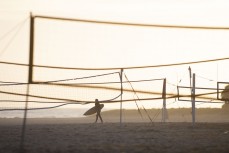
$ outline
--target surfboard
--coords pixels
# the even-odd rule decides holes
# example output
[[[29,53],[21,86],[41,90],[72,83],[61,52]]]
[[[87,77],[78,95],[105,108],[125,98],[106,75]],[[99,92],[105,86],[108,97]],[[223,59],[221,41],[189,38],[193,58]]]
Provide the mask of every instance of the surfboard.
[[[86,111],[83,115],[88,116],[86,115],[91,115],[95,113],[96,113],[96,109],[95,106]],[[100,104],[100,108],[101,110],[104,106],[104,104]]]

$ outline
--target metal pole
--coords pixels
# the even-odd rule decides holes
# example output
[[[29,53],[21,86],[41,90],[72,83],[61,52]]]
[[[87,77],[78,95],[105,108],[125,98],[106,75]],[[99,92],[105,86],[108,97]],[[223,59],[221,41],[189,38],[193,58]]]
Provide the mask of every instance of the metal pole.
[[[123,88],[123,69],[121,69],[120,77],[121,85],[121,95],[120,108],[120,125],[122,125],[122,102]]]
[[[28,84],[32,83],[33,67],[33,53],[34,49],[33,51],[34,46],[33,48],[34,42],[34,19],[32,15],[32,13],[30,13],[30,37],[29,50],[30,48],[29,53],[29,60],[28,77],[28,83],[26,93],[26,98],[24,114],[22,126],[21,140],[20,145],[20,151],[23,152],[24,152],[25,133],[26,129],[27,117],[28,105],[29,95],[28,97],[29,93],[29,91],[30,85]]]
[[[32,16],[32,12],[30,15],[30,43],[29,50],[30,48],[29,53],[29,66],[28,79],[28,83],[32,83],[33,79],[33,70],[34,54],[34,17]]]
[[[28,107],[28,102],[29,96],[28,98],[29,92],[29,87],[30,87],[28,83],[27,87],[26,98],[25,107],[23,120],[22,131],[21,136],[20,149],[21,153],[25,152],[24,151],[25,134],[26,128],[27,119],[27,115],[28,109],[27,111]]]
[[[217,80],[217,98],[219,101],[219,82]]]
[[[188,69],[189,71],[190,83],[190,91],[191,89],[192,84],[191,86],[192,82],[191,84],[192,80],[191,82],[192,75],[191,68],[190,65]],[[191,90],[191,92],[192,92],[192,91]]]
[[[195,72],[193,75],[193,80],[192,93],[192,124],[194,128],[195,122],[195,114],[196,116],[195,111]]]
[[[163,82],[163,91],[162,95],[163,101],[163,106],[162,119],[165,124],[167,117],[166,101],[166,77]]]

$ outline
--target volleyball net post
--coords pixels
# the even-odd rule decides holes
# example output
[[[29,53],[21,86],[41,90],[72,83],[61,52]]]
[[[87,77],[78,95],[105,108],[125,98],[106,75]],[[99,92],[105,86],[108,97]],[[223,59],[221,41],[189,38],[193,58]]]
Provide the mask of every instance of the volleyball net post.
[[[24,112],[22,128],[21,138],[20,145],[20,151],[23,152],[24,152],[24,146],[25,136],[27,120],[28,106],[29,95],[30,85],[28,84],[32,83],[33,79],[33,67],[34,51],[34,18],[31,12],[30,13],[30,30],[29,35],[30,33],[29,39],[30,37],[29,50],[29,60],[28,77],[28,83],[26,93],[26,98]]]
[[[195,85],[196,77],[194,76],[196,76],[194,72],[193,74],[192,87],[191,91],[192,90],[191,94],[192,104],[192,125],[194,128],[195,124],[196,113],[195,110]]]
[[[167,78],[163,79],[163,86],[162,95],[163,101],[162,116],[162,120],[165,124],[167,118],[168,118],[167,114],[166,103],[166,79]]]
[[[120,127],[122,124],[122,102],[123,88],[123,69],[120,70],[120,75],[121,89],[121,96],[120,99],[121,97],[120,102]]]

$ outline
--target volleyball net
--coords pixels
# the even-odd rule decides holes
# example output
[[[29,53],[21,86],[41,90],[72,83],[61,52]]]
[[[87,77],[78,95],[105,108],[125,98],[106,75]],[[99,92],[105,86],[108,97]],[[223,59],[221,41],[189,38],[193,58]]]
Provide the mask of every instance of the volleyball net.
[[[0,111],[11,110],[25,110],[25,103],[28,102],[28,110],[56,108],[64,106],[83,105],[94,103],[95,99],[99,99],[100,103],[113,104],[123,102],[128,103],[127,108],[157,108],[161,108],[163,99],[174,99],[178,98],[179,101],[184,101],[191,102],[191,88],[190,86],[175,85],[168,82],[166,88],[167,92],[165,97],[163,97],[163,85],[165,78],[161,78],[155,79],[154,75],[150,76],[155,70],[150,68],[144,69],[134,69],[121,71],[121,69],[112,70],[80,69],[77,68],[73,69],[55,68],[34,66],[34,78],[33,83],[14,82],[7,81],[9,82],[1,81],[0,84]],[[224,86],[228,85],[228,82],[218,82],[217,87],[213,88],[195,87],[196,95],[196,102],[209,103],[224,103],[226,96],[222,97],[222,93],[227,96],[227,92],[224,87]],[[6,73],[13,73],[9,75],[9,80],[17,80],[21,73],[18,71],[14,71],[16,66],[17,69],[24,69],[28,68],[28,65],[17,65],[1,64],[1,67],[8,66]],[[216,81],[211,84],[216,86]],[[185,84],[187,85],[187,78]]]
[[[47,72],[47,68],[39,68],[39,74],[44,74],[40,76],[38,75],[34,78],[37,80],[32,83],[8,82],[1,81],[0,88],[0,111],[9,110],[25,110],[25,102],[28,102],[28,110],[44,109],[55,108],[68,105],[79,104],[83,105],[87,104],[94,103],[95,99],[99,99],[100,103],[113,103],[126,102],[147,101],[162,99],[162,85],[163,79],[146,79],[130,80],[126,73],[122,73],[121,71],[101,70],[96,71],[94,70],[70,70],[52,69]],[[69,76],[69,78],[63,78],[63,76]]]

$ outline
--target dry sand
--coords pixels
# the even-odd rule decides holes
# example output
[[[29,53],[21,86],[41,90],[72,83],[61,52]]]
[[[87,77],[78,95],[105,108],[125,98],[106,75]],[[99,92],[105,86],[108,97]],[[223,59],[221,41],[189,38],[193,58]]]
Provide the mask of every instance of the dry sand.
[[[44,119],[28,119],[26,128],[25,143],[24,147],[26,153],[83,153],[91,153],[96,152],[101,153],[106,152],[115,153],[126,152],[130,153],[141,152],[151,152],[155,153],[160,152],[171,152],[201,153],[205,152],[212,153],[223,153],[229,152],[229,122],[221,123],[209,123],[199,122],[193,127],[191,122],[182,122],[180,119],[179,122],[171,122],[165,123],[155,122],[151,123],[148,121],[142,122],[138,116],[129,113],[130,119],[125,112],[125,119],[122,125],[118,124],[119,118],[114,112],[109,116],[106,111],[102,114],[106,123],[103,124],[99,123],[93,125],[94,116],[86,118],[66,118],[60,119],[56,118]],[[21,137],[22,125],[22,119],[17,118],[11,119],[2,118],[0,121],[0,153],[16,153],[20,151],[19,149]],[[224,114],[224,118],[229,116]]]

